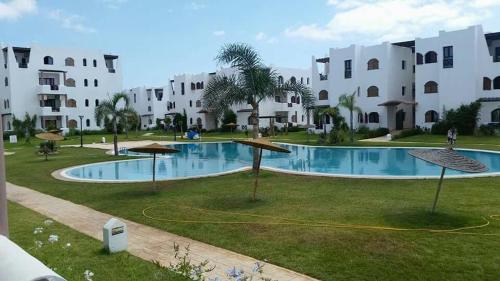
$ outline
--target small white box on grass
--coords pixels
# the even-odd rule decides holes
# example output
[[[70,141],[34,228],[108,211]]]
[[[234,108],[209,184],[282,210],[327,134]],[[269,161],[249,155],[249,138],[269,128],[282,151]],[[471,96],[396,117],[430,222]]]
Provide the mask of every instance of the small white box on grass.
[[[9,138],[10,143],[17,143],[17,135],[10,135]]]
[[[128,233],[126,224],[119,220],[115,218],[111,218],[103,227],[103,240],[104,248],[108,250],[111,253],[113,253],[127,250],[128,237]]]

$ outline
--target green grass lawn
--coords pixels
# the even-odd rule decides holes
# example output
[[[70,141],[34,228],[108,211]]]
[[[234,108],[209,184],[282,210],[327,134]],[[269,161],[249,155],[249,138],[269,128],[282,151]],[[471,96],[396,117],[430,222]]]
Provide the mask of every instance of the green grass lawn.
[[[15,155],[7,156],[7,180],[108,213],[258,258],[325,280],[500,280],[500,254],[500,236],[463,235],[416,232],[378,231],[304,226],[240,225],[170,223],[146,218],[141,214],[144,207],[157,206],[149,212],[156,217],[180,220],[201,220],[250,221],[266,223],[280,221],[274,218],[251,217],[194,210],[189,207],[221,211],[283,217],[314,222],[321,221],[340,223],[403,228],[429,228],[444,229],[482,224],[482,218],[492,214],[500,214],[500,181],[496,178],[458,179],[445,181],[436,216],[429,213],[437,180],[375,180],[296,176],[266,172],[262,173],[259,201],[255,203],[249,201],[253,177],[247,172],[218,177],[178,181],[160,182],[160,192],[153,192],[150,183],[112,184],[73,183],[56,180],[49,176],[53,170],[73,165],[115,159],[99,150],[74,148],[64,148],[47,161],[35,156],[33,145],[18,145]],[[470,232],[500,234],[500,221],[492,221],[489,227]]]
[[[56,222],[48,226],[44,223],[47,218],[35,212],[14,203],[9,203],[10,239],[67,280],[84,280],[84,273],[87,269],[94,273],[93,280],[165,280],[186,281],[187,279],[179,277],[169,272],[159,270],[153,263],[140,259],[125,252],[111,255],[102,250],[102,243]],[[48,242],[48,237],[52,234],[58,235],[59,241],[52,243]],[[43,227],[43,233],[34,234],[34,228]],[[40,247],[36,247],[35,240],[43,243]]]

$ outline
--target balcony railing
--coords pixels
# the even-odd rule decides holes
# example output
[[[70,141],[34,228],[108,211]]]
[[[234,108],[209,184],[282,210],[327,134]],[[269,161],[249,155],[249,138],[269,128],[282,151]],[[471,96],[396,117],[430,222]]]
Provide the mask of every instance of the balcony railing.
[[[320,80],[321,81],[327,80],[328,79],[328,75],[326,74],[319,74]]]
[[[116,70],[112,68],[108,68],[108,72],[111,73],[115,73],[116,71]]]

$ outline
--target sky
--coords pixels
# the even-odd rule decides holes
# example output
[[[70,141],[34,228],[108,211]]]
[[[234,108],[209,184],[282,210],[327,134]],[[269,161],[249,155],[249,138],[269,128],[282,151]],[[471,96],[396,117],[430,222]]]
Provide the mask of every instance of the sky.
[[[363,0],[153,0],[0,0],[0,43],[15,46],[29,46],[33,44],[54,47],[97,49],[120,56],[123,71],[124,87],[166,85],[173,74],[211,72],[218,67],[213,58],[225,43],[241,42],[250,44],[259,51],[265,63],[285,67],[311,68],[311,56],[325,56],[329,48],[344,47],[354,44],[370,45],[387,41],[394,42],[438,35],[439,30],[455,30],[481,23],[486,32],[500,31],[500,0]]]

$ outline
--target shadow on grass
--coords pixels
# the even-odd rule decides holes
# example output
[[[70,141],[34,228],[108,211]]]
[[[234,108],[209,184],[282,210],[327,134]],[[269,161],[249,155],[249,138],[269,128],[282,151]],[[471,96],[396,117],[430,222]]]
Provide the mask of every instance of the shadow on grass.
[[[383,217],[387,224],[396,227],[419,228],[446,229],[463,227],[477,225],[482,223],[479,217],[474,217],[458,214],[445,213],[445,211],[433,213],[429,210],[422,209],[414,210],[408,210],[396,213],[386,213]]]
[[[257,200],[253,201],[249,192],[242,192],[239,194],[232,194],[227,196],[223,196],[215,197],[208,198],[201,203],[199,207],[209,209],[223,211],[236,211],[253,210],[270,204],[269,201],[262,197],[257,196]]]

